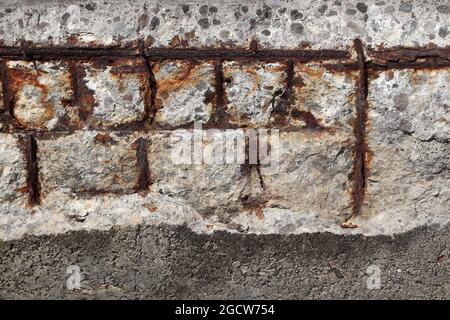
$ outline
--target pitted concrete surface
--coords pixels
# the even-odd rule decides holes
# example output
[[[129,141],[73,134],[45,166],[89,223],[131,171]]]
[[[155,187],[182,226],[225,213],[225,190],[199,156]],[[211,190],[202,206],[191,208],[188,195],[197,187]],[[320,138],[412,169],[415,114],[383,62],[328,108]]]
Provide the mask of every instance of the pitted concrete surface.
[[[251,40],[256,39],[263,47],[288,48],[303,46],[315,48],[350,48],[355,37],[374,46],[424,46],[431,43],[441,46],[448,45],[450,27],[449,22],[450,6],[446,0],[436,0],[424,2],[420,0],[392,1],[374,0],[364,1],[342,0],[319,1],[313,0],[279,0],[262,2],[229,0],[221,1],[215,0],[204,3],[193,1],[177,1],[115,0],[102,1],[68,0],[64,1],[8,0],[2,2],[3,11],[0,15],[0,35],[5,44],[12,45],[23,39],[43,44],[66,44],[72,42],[88,45],[92,44],[117,45],[148,37],[154,47],[187,45],[193,47],[211,46],[248,47]]]

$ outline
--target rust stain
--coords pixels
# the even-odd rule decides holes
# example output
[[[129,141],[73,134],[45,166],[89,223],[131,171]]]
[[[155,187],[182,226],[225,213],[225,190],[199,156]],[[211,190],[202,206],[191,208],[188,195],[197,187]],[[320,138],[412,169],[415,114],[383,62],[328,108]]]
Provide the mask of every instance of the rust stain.
[[[411,48],[403,47],[395,47],[391,48],[382,50],[368,50],[368,55],[377,63],[381,64],[388,62],[413,62],[419,59],[437,59],[450,60],[450,48],[422,47]]]
[[[39,77],[45,73],[37,68],[33,70],[24,69],[21,65],[16,68],[7,68],[7,75],[9,82],[8,91],[13,94],[9,101],[9,111],[11,115],[17,122],[20,127],[28,128],[41,129],[41,126],[46,122],[50,120],[54,117],[54,107],[48,98],[50,88],[39,81]],[[20,117],[14,110],[19,96],[24,94],[23,92],[26,86],[30,86],[38,89],[40,93],[39,101],[36,103],[35,107],[39,108],[44,110],[44,114],[37,118],[31,119],[25,119]],[[24,101],[24,103],[29,104],[29,101]]]
[[[319,80],[322,79],[325,71],[325,68],[320,67],[322,66],[317,66],[317,67],[301,64],[297,65],[297,67],[300,74],[303,74],[308,76],[308,78],[313,79]]]
[[[102,134],[103,133],[98,133],[95,137],[94,141],[95,143],[104,144],[112,144],[116,142],[108,133]]]
[[[285,89],[281,94],[279,103],[275,104],[273,99],[273,108],[272,115],[274,118],[273,125],[280,127],[289,125],[288,110],[290,109],[294,99],[293,94],[293,88],[296,83],[294,61],[290,60],[286,62],[285,75]]]
[[[36,139],[33,134],[29,134],[26,136],[19,138],[19,146],[25,156],[26,162],[27,179],[27,183],[26,188],[22,189],[28,191],[28,206],[32,207],[40,204],[40,188],[38,167],[37,148],[37,143]]]
[[[314,116],[310,111],[298,110],[294,109],[293,111],[292,109],[291,116],[294,118],[298,118],[302,119],[305,123],[307,128],[321,130],[325,128],[320,124],[320,123],[318,119],[314,117]]]
[[[201,66],[199,63],[192,61],[180,61],[179,65],[180,69],[176,73],[174,76],[160,79],[157,82],[157,92],[158,100],[164,99],[168,98],[170,92],[178,91],[188,86],[194,86],[201,79],[197,77],[197,72]],[[154,66],[154,72],[159,74],[161,66],[159,63]]]
[[[156,205],[152,204],[145,204],[144,206],[147,208],[149,212],[153,213],[158,209]]]
[[[155,117],[157,110],[158,110],[164,107],[165,100],[168,99],[171,93],[176,92],[191,87],[195,88],[198,83],[204,80],[203,76],[199,71],[203,68],[205,64],[210,64],[214,65],[214,62],[209,60],[200,62],[193,60],[187,60],[185,61],[172,61],[169,63],[176,63],[178,69],[177,71],[167,75],[158,76],[162,71],[163,63],[156,63],[152,65],[152,86],[151,90],[152,102],[152,115],[150,116],[151,120]],[[217,103],[216,93],[210,90],[205,92],[205,96],[204,101],[207,103]],[[210,83],[211,87],[218,87],[214,82],[214,74],[211,74],[211,78]],[[191,124],[188,124],[182,127],[188,128]],[[166,128],[162,125],[158,125],[158,128]]]
[[[144,108],[145,113],[143,121],[144,125],[146,124],[151,125],[156,115],[155,99],[156,99],[157,86],[155,77],[153,69],[153,66],[147,56],[147,47],[145,39],[144,41],[139,41],[139,48],[141,59],[145,69],[145,81],[144,88],[145,86],[144,95]]]
[[[148,157],[148,152],[147,141],[143,138],[139,138],[133,143],[132,148],[136,150],[136,155],[137,163],[139,170],[139,176],[137,184],[135,188],[136,191],[140,191],[149,190],[150,184],[151,184],[149,164]]]
[[[256,208],[254,211],[256,216],[259,220],[263,220],[265,217],[263,211],[263,209],[261,208]]]
[[[73,80],[71,81],[76,82],[76,86],[77,90],[75,95],[76,103],[79,109],[79,117],[83,122],[87,121],[91,114],[96,103],[94,96],[94,91],[89,89],[86,85],[87,80],[86,82],[85,78],[87,74],[85,69],[81,67],[73,68],[73,75],[72,73]]]
[[[352,221],[353,217],[360,216],[366,190],[366,180],[368,176],[368,163],[370,160],[368,156],[369,151],[366,139],[367,109],[368,81],[368,71],[365,62],[364,50],[362,43],[359,39],[356,39],[354,44],[357,55],[358,63],[360,67],[358,87],[357,89],[356,110],[357,116],[354,125],[355,145],[353,151],[353,165],[352,178],[353,182],[352,189],[352,216],[340,225],[344,228],[355,227]]]
[[[182,42],[179,36],[177,35],[173,37],[169,43],[169,47],[173,48],[178,47],[182,45]]]
[[[347,229],[351,229],[356,228],[359,226],[350,221],[346,221],[342,223],[341,222],[341,227]]]
[[[76,82],[76,96],[75,100],[77,101],[79,117],[82,122],[89,123],[90,127],[98,128],[99,124],[92,116],[93,111],[99,104],[95,96],[95,92],[87,87],[87,82],[88,70],[92,77],[96,77],[99,73],[104,71],[109,67],[109,78],[117,88],[120,93],[124,92],[124,95],[120,97],[125,101],[133,101],[133,96],[126,93],[128,88],[126,83],[130,79],[135,79],[139,85],[139,91],[142,92],[144,99],[144,108],[145,110],[143,119],[135,122],[114,126],[115,129],[120,130],[126,128],[140,130],[146,127],[146,123],[149,117],[151,106],[152,89],[149,78],[149,71],[147,67],[146,62],[139,58],[110,58],[108,59],[91,59],[85,62],[82,66],[73,68],[72,73],[73,82]]]
[[[310,100],[315,100],[315,95],[322,94],[319,90],[315,90],[314,85],[319,82],[330,88],[329,84],[323,81],[324,74],[326,69],[321,66],[310,66],[301,64],[297,66],[296,70],[299,74],[294,76],[293,81],[293,93],[292,102],[290,108],[290,112],[291,120],[299,119],[303,121],[307,129],[317,131],[323,131],[331,134],[335,134],[335,129],[330,127],[325,127],[323,124],[323,120],[315,116],[312,111],[307,108],[306,101],[308,97],[313,98]]]

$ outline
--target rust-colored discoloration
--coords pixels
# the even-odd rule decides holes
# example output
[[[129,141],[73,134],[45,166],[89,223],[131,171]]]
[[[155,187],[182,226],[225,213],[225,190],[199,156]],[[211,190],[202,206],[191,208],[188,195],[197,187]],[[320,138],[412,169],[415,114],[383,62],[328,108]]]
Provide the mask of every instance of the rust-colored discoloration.
[[[95,104],[94,91],[87,88],[85,79],[86,73],[85,68],[74,68],[72,81],[75,81],[77,90],[76,93],[76,103],[79,109],[79,117],[81,121],[86,122],[93,110]]]
[[[226,127],[229,121],[228,116],[226,112],[225,94],[224,85],[223,64],[223,60],[218,60],[214,62],[215,84],[215,92],[214,103],[215,107],[214,114],[213,119],[214,117],[214,123],[219,127]]]
[[[357,116],[354,125],[355,144],[353,152],[353,167],[352,178],[353,182],[352,189],[352,200],[353,204],[352,211],[352,216],[340,226],[346,228],[355,226],[351,219],[361,214],[361,209],[363,204],[366,186],[366,181],[368,173],[367,167],[368,155],[369,150],[366,140],[367,106],[368,84],[368,71],[366,67],[364,52],[362,42],[357,38],[354,43],[357,54],[358,63],[360,67],[358,87],[357,89],[356,110]]]
[[[282,95],[286,90],[287,83],[286,78],[286,70],[289,64],[285,61],[280,61],[276,63],[267,63],[263,61],[254,61],[247,59],[242,60],[226,62],[223,67],[223,73],[225,88],[226,111],[230,125],[241,127],[253,127],[270,126],[274,120],[271,116],[278,115],[277,120],[280,120],[281,111],[280,102],[287,102],[282,100]]]
[[[137,162],[139,169],[139,175],[138,182],[135,189],[137,191],[144,190],[148,190],[151,183],[150,178],[150,171],[149,167],[148,154],[147,141],[143,138],[139,138],[134,142],[133,146],[136,150],[136,154]]]
[[[196,83],[201,80],[201,79],[196,76],[197,71],[201,68],[201,64],[199,62],[191,60],[187,60],[179,63],[180,68],[178,70],[173,76],[169,77],[160,78],[157,83],[157,95],[156,104],[159,109],[162,106],[163,100],[168,98],[170,92],[179,91],[188,86],[195,86]],[[155,64],[153,69],[155,73],[160,73],[161,69],[161,64]]]
[[[153,213],[158,209],[156,205],[150,203],[148,204],[143,205],[147,208],[150,213]]]
[[[153,121],[156,114],[156,110],[155,103],[157,88],[155,76],[153,70],[153,66],[148,58],[147,49],[146,45],[144,41],[139,41],[139,49],[142,61],[145,67],[145,72],[147,76],[147,84],[148,90],[144,93],[145,107],[144,123],[151,125]]]
[[[79,116],[84,125],[90,128],[102,129],[107,128],[113,128],[119,130],[124,128],[138,130],[146,127],[146,123],[149,118],[151,103],[152,92],[149,77],[150,68],[147,65],[146,59],[134,58],[112,58],[108,59],[91,59],[83,63],[76,69],[77,95],[77,100],[79,107]],[[117,111],[122,109],[122,113]]]
[[[191,126],[195,118],[198,120],[196,115],[203,116],[202,120],[205,123],[211,121],[213,104],[217,102],[215,76],[214,70],[216,66],[214,61],[180,60],[155,62],[152,67],[156,84],[154,102],[155,114],[153,126],[160,129],[169,129],[174,127],[183,128]],[[180,109],[186,106],[194,108],[191,115],[183,114]],[[208,117],[208,121],[203,119]]]
[[[352,222],[350,221],[346,221],[342,223],[341,222],[341,227],[346,229],[350,229],[357,228],[358,226]]]
[[[292,84],[293,88],[291,102],[289,105],[289,126],[296,127],[305,127],[317,131],[323,131],[334,135],[338,127],[342,126],[341,119],[335,119],[329,114],[338,113],[344,119],[345,109],[350,108],[347,106],[353,106],[352,99],[348,95],[343,84],[346,82],[356,82],[354,72],[331,72],[320,64],[296,64]],[[330,98],[325,100],[324,95]],[[338,99],[337,104],[333,99]],[[346,87],[352,86],[347,84]]]
[[[40,204],[40,188],[38,167],[37,150],[37,145],[36,138],[32,134],[28,134],[19,138],[20,145],[19,146],[24,154],[26,160],[27,180],[26,192],[28,192],[28,206],[32,207]]]
[[[55,118],[57,111],[63,112],[65,106],[71,103],[72,93],[72,84],[71,77],[66,64],[62,62],[51,62],[41,63],[21,61],[7,63],[7,76],[8,82],[8,109],[9,113],[16,123],[19,128],[47,130],[46,126],[51,120],[56,123],[51,130],[61,128],[61,119]]]
[[[382,64],[389,62],[395,62],[399,63],[404,62],[412,62],[416,61],[420,59],[430,59],[439,58],[445,60],[450,60],[450,48],[440,48],[424,47],[414,48],[396,47],[382,50],[368,50],[368,57],[378,64],[384,65]]]
[[[310,111],[296,110],[292,110],[291,115],[294,118],[298,118],[302,119],[305,123],[307,128],[312,129],[320,130],[324,128],[323,127]]]
[[[115,140],[107,133],[98,133],[95,137],[95,143],[106,144],[114,144],[115,142]]]
[[[293,101],[293,90],[295,82],[296,82],[295,78],[294,61],[290,59],[287,63],[286,71],[286,82],[285,89],[280,96],[279,103],[273,105],[272,118],[273,116],[273,125],[279,127],[288,126],[289,122],[288,118],[290,106],[292,105]]]
[[[259,48],[259,44],[257,40],[256,39],[252,39],[250,42],[249,47],[250,51],[257,52]]]
[[[256,208],[254,211],[257,218],[261,220],[263,220],[265,217],[263,211],[263,209],[261,208]]]

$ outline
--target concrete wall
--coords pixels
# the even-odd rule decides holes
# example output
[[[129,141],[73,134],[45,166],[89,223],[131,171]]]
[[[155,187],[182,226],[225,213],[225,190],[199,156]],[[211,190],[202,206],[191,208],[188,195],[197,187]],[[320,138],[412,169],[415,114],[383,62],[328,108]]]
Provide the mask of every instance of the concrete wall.
[[[5,1],[0,8],[0,234],[1,265],[0,288],[1,297],[78,298],[414,298],[449,298],[449,215],[450,183],[449,109],[450,51],[448,47],[450,6],[446,2],[398,1],[273,1],[262,3],[227,1],[204,4],[175,1]],[[211,164],[206,154],[215,154],[230,135],[242,139],[243,159]],[[192,163],[182,163],[174,151],[184,138],[194,139]],[[80,287],[70,288],[72,265],[81,273]],[[255,157],[254,146],[262,150],[266,131],[268,152]],[[203,161],[198,161],[198,146],[203,153]],[[373,288],[374,275],[381,283]],[[251,139],[257,131],[258,143]]]

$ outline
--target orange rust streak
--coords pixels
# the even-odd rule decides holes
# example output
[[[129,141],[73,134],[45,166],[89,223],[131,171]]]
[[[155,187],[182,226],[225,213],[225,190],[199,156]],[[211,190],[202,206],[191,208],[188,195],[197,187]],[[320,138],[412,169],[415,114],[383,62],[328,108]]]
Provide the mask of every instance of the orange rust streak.
[[[181,70],[177,72],[175,76],[168,78],[160,79],[157,83],[157,95],[164,99],[167,98],[170,92],[178,91],[185,87],[190,86],[194,86],[200,79],[197,74],[198,69],[201,68],[201,65],[190,61],[186,61],[181,64]],[[154,72],[156,73],[160,70],[160,66],[156,64]]]
[[[15,114],[14,109],[14,105],[12,106],[11,113],[18,123],[23,127],[40,127],[44,123],[50,119],[54,117],[54,111],[52,105],[48,101],[48,96],[49,88],[41,83],[38,79],[43,72],[39,70],[29,71],[18,68],[16,69],[10,69],[7,71],[10,85],[9,89],[13,92],[15,97],[20,91],[21,93],[24,89],[24,87],[28,85],[40,89],[41,93],[40,102],[42,107],[45,111],[47,117],[41,121],[35,121],[29,122],[22,119]]]

